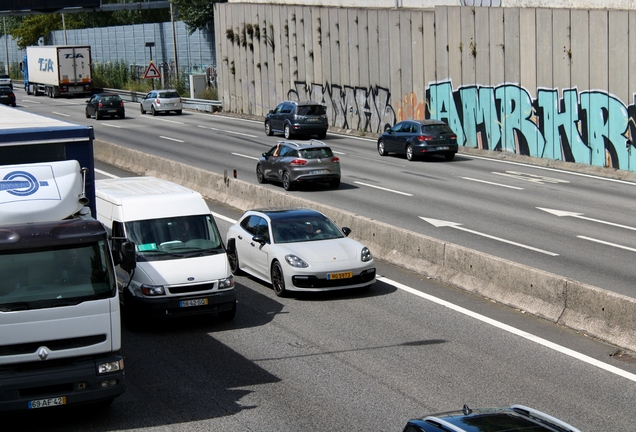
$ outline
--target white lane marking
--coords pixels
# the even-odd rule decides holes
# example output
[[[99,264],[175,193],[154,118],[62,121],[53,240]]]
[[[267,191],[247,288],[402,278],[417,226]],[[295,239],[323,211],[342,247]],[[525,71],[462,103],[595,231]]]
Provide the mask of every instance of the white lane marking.
[[[636,375],[600,361],[588,356],[513,327],[456,305],[449,302],[417,290],[382,276],[378,276],[377,279],[404,291],[429,301],[433,302],[500,329],[519,336],[548,348],[589,364],[614,374],[630,380],[636,382]],[[218,218],[234,225],[238,221],[214,212],[211,212],[214,218]],[[118,178],[118,176],[106,173],[100,170],[96,171],[113,178]]]
[[[398,191],[382,187],[369,184],[361,182],[356,181],[353,183],[357,184],[373,188],[390,192],[407,196],[413,196],[412,194]]]
[[[552,214],[559,217],[567,216],[581,219],[599,223],[613,226],[630,230],[636,230],[636,227],[627,226],[611,222],[587,217],[583,216],[583,213],[580,213],[565,211],[550,209],[546,208],[536,207],[538,209]]]
[[[104,123],[100,123],[101,125],[109,127],[118,128],[122,128],[121,126],[113,125],[115,124]]]
[[[111,174],[102,170],[96,169],[95,168],[95,172],[111,178],[119,178],[118,176]]]
[[[522,188],[509,185],[501,184],[493,182],[482,180],[466,177],[460,177],[463,179],[470,181],[478,182],[497,186],[503,187],[520,190],[525,190]]]
[[[259,158],[247,155],[236,153],[231,153],[231,155],[233,155],[237,156],[254,160],[259,160]]]
[[[579,236],[576,237],[579,238],[590,241],[606,245],[613,247],[630,251],[636,252],[636,249],[634,248],[629,247],[601,240],[579,235]]]
[[[185,141],[179,139],[163,136],[159,136],[160,138],[177,142],[184,143]]]
[[[69,117],[71,115],[67,114],[53,111],[52,114],[54,114],[65,117]]]
[[[562,180],[554,178],[542,176],[534,174],[520,172],[518,171],[506,171],[505,173],[497,172],[492,172],[492,174],[509,177],[513,178],[517,180],[525,181],[542,184],[545,183],[550,183],[554,184],[563,183],[571,183],[566,180]]]
[[[249,137],[252,138],[257,138],[258,136],[256,135],[248,134],[226,130],[210,127],[199,125],[197,126],[200,128],[206,129],[223,132],[236,135]]]
[[[404,285],[398,282],[379,276],[378,280],[402,290],[460,313],[490,325],[526,339],[553,350],[569,356],[614,374],[630,380],[636,382],[636,375],[588,356],[526,332],[472,311]]]
[[[177,124],[181,124],[181,125],[185,124],[184,122],[171,120],[166,119],[162,118],[158,118],[154,116],[146,116],[142,115],[137,118],[143,118],[151,120],[160,121]]]
[[[623,180],[604,177],[564,170],[553,168],[538,166],[525,163],[494,159],[485,157],[477,156],[471,154],[465,153],[459,153],[464,157],[500,163],[522,166],[526,168],[531,168],[555,172],[570,175],[584,177],[593,179],[614,182],[634,186],[636,186],[636,182],[627,181]]]
[[[440,220],[419,216],[419,218],[427,222],[436,227],[449,227],[471,233],[488,238],[516,246],[534,251],[552,256],[558,256],[559,254],[550,252],[527,245],[519,243],[480,232],[466,228],[462,227],[460,223],[453,222]]]

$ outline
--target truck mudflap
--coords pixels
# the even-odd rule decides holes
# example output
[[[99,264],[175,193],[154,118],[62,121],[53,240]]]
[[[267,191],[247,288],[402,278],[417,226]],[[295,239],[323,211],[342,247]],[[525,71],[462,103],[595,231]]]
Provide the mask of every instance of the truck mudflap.
[[[97,373],[98,365],[117,363],[123,365],[123,357],[117,353],[104,356],[80,359],[70,359],[66,361],[57,361],[0,366],[0,412],[19,411],[60,406],[85,404],[102,402],[106,404],[126,391],[125,374],[123,368],[118,371],[101,374]]]

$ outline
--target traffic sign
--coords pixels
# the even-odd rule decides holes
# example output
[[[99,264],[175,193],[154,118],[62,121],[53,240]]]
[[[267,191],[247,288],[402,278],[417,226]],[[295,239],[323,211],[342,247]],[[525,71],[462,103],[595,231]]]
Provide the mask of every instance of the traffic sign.
[[[161,75],[158,69],[154,64],[151,61],[143,77],[144,78],[148,79],[149,78],[161,78]]]

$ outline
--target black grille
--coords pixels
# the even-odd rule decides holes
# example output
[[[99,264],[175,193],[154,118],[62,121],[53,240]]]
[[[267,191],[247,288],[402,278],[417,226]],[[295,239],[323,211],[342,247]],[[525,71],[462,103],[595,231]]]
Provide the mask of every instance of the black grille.
[[[181,294],[214,290],[216,283],[207,283],[209,284],[193,285],[176,287],[172,287],[168,288],[169,292],[172,294]]]
[[[372,281],[375,276],[375,269],[371,269],[363,272],[358,275],[356,275],[352,278],[329,280],[325,279],[321,279],[314,276],[293,276],[292,281],[295,287],[302,288],[332,288],[366,283]]]
[[[102,334],[103,335],[97,335],[73,338],[57,340],[40,341],[18,344],[0,346],[0,356],[19,355],[32,353],[36,352],[38,348],[45,346],[52,351],[56,351],[84,347],[94,345],[106,341],[106,335]]]

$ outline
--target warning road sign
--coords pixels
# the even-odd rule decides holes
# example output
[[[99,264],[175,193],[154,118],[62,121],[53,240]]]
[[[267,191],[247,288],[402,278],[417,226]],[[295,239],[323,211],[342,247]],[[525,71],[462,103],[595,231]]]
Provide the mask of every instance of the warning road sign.
[[[151,62],[148,67],[143,77],[144,78],[148,79],[149,78],[161,78],[161,74],[160,73],[156,66]]]

